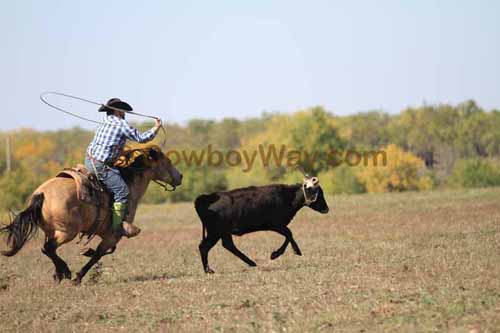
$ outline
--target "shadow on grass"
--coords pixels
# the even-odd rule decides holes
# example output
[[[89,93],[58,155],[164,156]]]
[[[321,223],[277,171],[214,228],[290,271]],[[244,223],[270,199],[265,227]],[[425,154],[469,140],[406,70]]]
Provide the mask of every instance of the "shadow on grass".
[[[127,283],[128,282],[138,282],[159,281],[174,280],[186,277],[191,277],[194,275],[186,274],[178,274],[176,275],[172,274],[168,274],[164,273],[166,274],[153,274],[137,275],[125,278],[120,278],[117,282],[123,283],[123,282]]]
[[[287,267],[278,266],[274,267],[266,266],[258,266],[257,269],[251,269],[245,268],[241,270],[229,272],[224,272],[216,273],[212,275],[208,275],[203,273],[197,274],[189,274],[185,273],[175,274],[150,274],[136,275],[124,278],[121,278],[116,282],[121,283],[140,282],[159,281],[174,280],[193,277],[202,278],[206,277],[207,278],[221,276],[223,275],[228,276],[243,274],[254,271],[268,272],[287,271],[294,270]]]

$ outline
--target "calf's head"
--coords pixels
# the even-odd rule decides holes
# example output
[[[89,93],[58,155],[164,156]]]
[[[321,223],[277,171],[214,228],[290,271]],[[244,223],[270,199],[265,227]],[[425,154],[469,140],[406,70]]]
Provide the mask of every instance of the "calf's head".
[[[310,207],[310,208],[323,214],[329,213],[327,212],[330,210],[324,197],[323,191],[319,183],[319,179],[316,177],[305,177],[302,186],[302,190],[304,195],[305,205]]]

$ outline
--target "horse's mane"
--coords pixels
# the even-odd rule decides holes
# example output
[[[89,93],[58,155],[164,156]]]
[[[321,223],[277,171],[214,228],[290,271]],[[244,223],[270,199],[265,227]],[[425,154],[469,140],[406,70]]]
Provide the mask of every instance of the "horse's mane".
[[[145,147],[139,148],[126,148],[122,153],[115,163],[115,167],[117,167],[125,181],[128,183],[132,181],[136,174],[141,173],[145,170],[151,167],[151,163],[152,159],[151,155],[151,151],[162,154],[160,147],[156,145],[150,145]]]

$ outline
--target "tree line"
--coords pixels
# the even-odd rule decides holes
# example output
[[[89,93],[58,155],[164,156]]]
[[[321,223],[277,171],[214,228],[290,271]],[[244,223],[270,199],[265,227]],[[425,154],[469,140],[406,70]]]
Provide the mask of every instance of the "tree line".
[[[323,188],[328,194],[422,190],[447,187],[479,187],[500,185],[500,110],[483,110],[476,102],[469,100],[457,105],[439,104],[407,108],[396,115],[377,110],[339,117],[320,106],[291,113],[263,113],[258,117],[241,120],[228,118],[218,121],[194,118],[185,125],[166,124],[166,153],[184,174],[184,184],[174,192],[165,193],[161,188],[151,185],[144,199],[149,203],[193,200],[198,194],[244,186],[281,182],[296,183],[303,177],[295,167],[299,163],[307,173],[319,176]],[[86,149],[94,132],[78,128],[56,131],[39,131],[23,129],[0,133],[0,174],[0,210],[20,209],[36,187],[62,169],[82,163]],[[147,122],[134,124],[141,129],[146,129],[153,124]],[[163,139],[160,133],[154,142],[159,144]]]

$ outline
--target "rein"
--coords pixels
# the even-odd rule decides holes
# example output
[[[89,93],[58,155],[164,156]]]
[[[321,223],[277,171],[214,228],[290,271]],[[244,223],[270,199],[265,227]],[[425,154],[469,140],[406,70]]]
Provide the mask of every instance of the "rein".
[[[163,187],[164,191],[171,192],[175,191],[176,189],[176,187],[170,184],[171,188],[169,188],[169,184],[161,182],[156,180],[151,180],[160,186]]]

